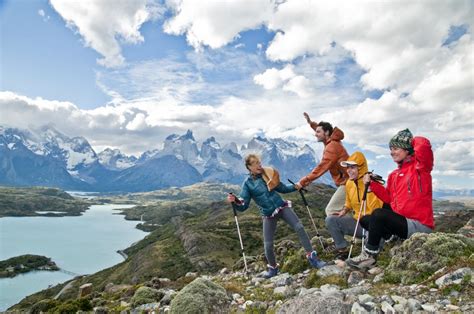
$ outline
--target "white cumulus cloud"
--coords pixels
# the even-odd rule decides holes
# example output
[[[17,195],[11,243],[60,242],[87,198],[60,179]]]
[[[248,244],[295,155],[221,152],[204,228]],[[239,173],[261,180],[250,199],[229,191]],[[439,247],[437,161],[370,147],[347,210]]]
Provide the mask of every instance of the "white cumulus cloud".
[[[90,47],[95,50],[104,57],[97,62],[107,67],[115,67],[123,65],[125,60],[121,53],[120,42],[135,44],[145,41],[139,30],[143,23],[151,19],[157,18],[162,12],[159,6],[147,0],[125,1],[93,0],[76,1],[72,0],[50,0],[52,6],[61,16],[66,22],[69,27],[75,30],[83,37],[85,45]]]
[[[189,44],[198,50],[203,46],[208,46],[212,48],[219,48],[234,40],[241,31],[258,28],[269,19],[274,9],[274,4],[268,0],[210,0],[204,1],[183,0],[179,1],[168,1],[167,4],[171,8],[175,15],[164,24],[164,31],[169,34],[180,35],[185,34]]]

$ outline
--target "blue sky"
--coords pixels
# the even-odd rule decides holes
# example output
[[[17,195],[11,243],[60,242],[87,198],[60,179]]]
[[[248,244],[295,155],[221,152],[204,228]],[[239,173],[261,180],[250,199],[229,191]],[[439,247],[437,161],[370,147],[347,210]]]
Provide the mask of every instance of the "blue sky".
[[[95,77],[97,53],[90,49],[84,49],[79,36],[73,34],[70,29],[66,28],[62,19],[51,7],[47,1],[2,1],[0,13],[2,42],[2,74],[0,83],[2,90],[10,90],[29,97],[39,97],[56,100],[71,101],[81,107],[88,108],[103,105],[109,98],[95,85]],[[38,10],[43,10],[50,19],[46,21],[39,15]]]
[[[471,27],[472,2],[460,0],[442,4],[426,2],[408,3],[402,6],[391,3],[374,3],[370,1],[335,3],[309,0],[278,2],[262,0],[225,1],[211,0],[198,4],[194,1],[163,1],[145,0],[113,2],[106,0],[83,2],[63,0],[39,1],[0,1],[1,54],[0,99],[0,126],[31,127],[51,123],[66,134],[86,136],[98,151],[106,147],[112,147],[136,154],[155,147],[170,133],[182,133],[191,128],[200,142],[213,135],[222,143],[233,141],[243,144],[257,134],[308,143],[318,150],[322,149],[304,122],[302,112],[308,112],[316,120],[330,121],[345,131],[348,151],[362,150],[378,172],[384,175],[395,166],[388,155],[387,143],[396,131],[409,127],[414,134],[428,137],[432,142],[437,162],[434,170],[435,188],[472,188],[474,179],[473,72]]]

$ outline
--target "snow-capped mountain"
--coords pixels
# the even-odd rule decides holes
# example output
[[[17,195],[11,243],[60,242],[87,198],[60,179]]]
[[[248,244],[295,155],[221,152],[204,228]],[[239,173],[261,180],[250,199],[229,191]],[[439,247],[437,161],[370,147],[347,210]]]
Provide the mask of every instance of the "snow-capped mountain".
[[[319,161],[319,158],[315,156],[315,152],[308,145],[300,146],[296,144],[279,138],[275,139],[267,139],[260,136],[256,136],[245,146],[241,147],[241,155],[244,156],[250,153],[255,153],[261,156],[263,164],[272,166],[279,170],[281,180],[291,179],[292,181],[296,181],[305,175],[306,175],[316,166]],[[330,175],[327,173],[319,178],[316,182],[330,185],[334,184]]]
[[[102,165],[108,169],[113,170],[121,170],[129,168],[135,165],[138,159],[134,156],[128,156],[124,154],[117,149],[106,148],[106,149],[98,154],[99,161]]]
[[[160,150],[158,149],[155,149],[147,151],[143,153],[142,153],[136,162],[136,164],[139,164],[144,162],[155,157],[159,154]]]
[[[0,184],[29,186],[27,185],[33,185],[56,186],[69,189],[88,189],[89,185],[81,180],[72,176],[68,169],[68,164],[66,157],[72,155],[61,149],[57,146],[57,142],[46,142],[47,135],[44,129],[35,134],[26,130],[8,129],[0,128]],[[86,152],[84,160],[87,159],[88,154]],[[58,139],[62,144],[64,139]]]
[[[20,143],[33,153],[37,155],[49,157],[61,163],[66,167],[67,171],[74,175],[78,168],[91,164],[97,160],[96,154],[86,139],[82,137],[77,137],[69,138],[52,127],[48,126],[44,126],[34,133],[28,130],[22,130],[10,128],[3,130],[2,135],[7,143],[10,150],[15,150]]]
[[[315,156],[315,152],[307,145],[302,146],[280,139],[268,139],[258,136],[253,138],[247,145],[243,145],[239,153],[236,143],[230,143],[223,146],[218,143],[214,137],[210,137],[203,142],[199,150],[198,145],[193,135],[192,131],[188,130],[185,134],[181,136],[176,134],[170,135],[165,141],[163,150],[157,153],[157,156],[173,155],[186,161],[200,172],[204,181],[215,182],[241,183],[248,172],[243,163],[243,158],[250,153],[255,153],[261,155],[263,160],[264,165],[272,166],[278,169],[282,179],[290,178],[296,181],[311,171],[319,159]],[[331,185],[334,183],[328,173],[316,181]]]
[[[248,172],[243,163],[243,157],[249,153],[256,153],[262,156],[264,164],[279,169],[282,180],[289,178],[296,180],[310,171],[318,163],[313,150],[308,146],[302,146],[280,139],[268,139],[257,136],[239,150],[235,143],[221,144],[212,136],[201,143],[197,142],[190,129],[184,135],[172,134],[165,139],[163,147],[145,152],[138,158],[126,155],[115,149],[108,148],[97,154],[84,137],[68,137],[52,127],[48,126],[31,131],[0,127],[0,184],[19,185],[43,185],[74,189],[102,191],[142,191],[173,186],[181,186],[201,181],[214,182],[241,183]],[[332,184],[330,177],[322,177],[319,182]]]
[[[198,160],[199,152],[196,141],[191,130],[188,130],[186,134],[180,136],[176,134],[172,134],[165,139],[163,149],[163,150],[158,154],[162,156],[167,155],[173,155],[180,159],[185,160],[189,162],[194,163]]]

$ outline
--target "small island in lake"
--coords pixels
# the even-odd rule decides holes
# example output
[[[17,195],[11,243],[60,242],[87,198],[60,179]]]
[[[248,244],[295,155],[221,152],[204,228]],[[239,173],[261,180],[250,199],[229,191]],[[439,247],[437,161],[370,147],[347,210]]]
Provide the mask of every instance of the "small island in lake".
[[[0,261],[0,278],[13,277],[19,274],[39,270],[56,271],[60,268],[49,258],[44,256],[27,254],[10,258],[6,260]]]

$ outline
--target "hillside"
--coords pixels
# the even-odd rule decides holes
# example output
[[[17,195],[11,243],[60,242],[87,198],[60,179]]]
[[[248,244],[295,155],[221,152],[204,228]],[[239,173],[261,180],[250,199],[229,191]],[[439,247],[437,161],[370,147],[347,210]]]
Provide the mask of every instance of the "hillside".
[[[152,231],[147,237],[126,250],[127,260],[117,265],[94,274],[74,279],[69,288],[56,300],[49,300],[64,287],[65,283],[29,296],[11,309],[22,310],[40,307],[44,310],[79,309],[98,307],[103,310],[118,311],[129,309],[144,303],[150,303],[149,307],[165,308],[173,297],[200,274],[211,275],[198,280],[210,280],[224,288],[224,295],[234,296],[233,309],[237,312],[249,300],[273,312],[283,304],[279,300],[288,302],[307,289],[320,293],[325,285],[330,284],[333,292],[354,287],[353,277],[368,278],[367,284],[371,284],[370,293],[382,296],[406,284],[395,270],[388,271],[393,260],[390,248],[400,247],[400,243],[390,244],[381,256],[379,262],[380,273],[387,269],[386,279],[373,282],[375,274],[360,274],[334,265],[328,276],[324,271],[309,270],[295,235],[284,223],[280,223],[275,240],[278,259],[282,266],[282,272],[287,272],[283,285],[257,277],[265,267],[262,238],[261,220],[254,205],[245,213],[239,213],[239,221],[245,249],[252,275],[247,278],[241,272],[243,264],[233,215],[229,204],[222,200],[231,186],[211,185],[204,184],[183,189],[170,189],[168,194],[164,191],[126,195],[118,198],[126,198],[136,202],[146,201],[146,205],[123,211],[130,220],[142,217],[146,222],[140,227]],[[435,238],[434,242],[458,243],[465,249],[452,251],[450,246],[446,251],[449,257],[444,263],[449,266],[442,273],[467,266],[472,267],[473,244],[460,235],[450,236],[472,218],[472,212],[465,208],[437,218],[437,224],[448,234],[441,239]],[[334,189],[326,186],[312,186],[307,196],[313,215],[327,243],[329,239],[323,223],[323,209]],[[297,193],[287,195],[293,202],[295,211],[301,219],[310,236],[314,236],[308,216]],[[455,290],[465,298],[462,304],[472,304],[473,300],[467,285],[463,283]],[[80,286],[92,283],[92,293],[76,301]],[[428,268],[419,278],[415,276],[406,282],[426,281],[437,269]],[[370,290],[365,285],[362,290],[340,293],[344,300],[348,295],[353,297]],[[317,239],[313,238],[313,244],[325,260],[333,259],[333,254],[321,252]],[[145,289],[152,289],[145,301],[136,300]],[[360,245],[356,245],[355,254],[360,251]],[[213,201],[206,201],[206,197],[215,197]],[[162,299],[161,303],[151,304]]]
[[[54,217],[71,216],[77,216],[86,210],[92,203],[81,199],[76,199],[67,193],[59,189],[39,187],[27,188],[21,188],[0,186],[0,217],[15,216],[13,217],[28,216],[50,216]]]

